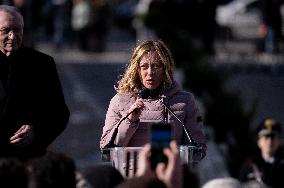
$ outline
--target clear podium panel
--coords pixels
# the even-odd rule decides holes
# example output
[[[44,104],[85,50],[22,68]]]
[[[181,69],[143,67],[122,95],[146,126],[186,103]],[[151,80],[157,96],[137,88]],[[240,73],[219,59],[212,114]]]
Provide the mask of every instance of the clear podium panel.
[[[110,159],[112,163],[113,166],[125,177],[133,177],[137,172],[138,168],[138,164],[139,154],[142,149],[142,147],[115,147],[114,149],[113,147],[110,153]]]
[[[203,150],[202,146],[183,145],[182,145],[179,147],[180,155],[180,156],[182,164],[186,164],[190,165],[192,163],[196,163],[200,161],[204,156]]]
[[[132,177],[136,174],[139,167],[138,164],[139,154],[143,147],[115,147],[110,149],[110,158],[109,156],[110,161],[115,168],[125,177]],[[203,152],[202,147],[186,145],[183,145],[179,147],[181,162],[182,164],[186,164],[191,165],[192,163],[196,163],[202,159],[203,157]]]

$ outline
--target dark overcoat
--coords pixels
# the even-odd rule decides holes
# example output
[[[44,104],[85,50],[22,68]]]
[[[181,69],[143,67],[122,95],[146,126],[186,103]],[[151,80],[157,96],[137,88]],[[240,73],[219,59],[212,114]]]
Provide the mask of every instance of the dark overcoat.
[[[8,58],[4,54],[0,52],[1,75],[2,85],[0,89],[3,97],[0,108],[0,156],[12,156],[25,159],[42,155],[46,149],[65,128],[68,122],[70,114],[64,98],[62,88],[57,71],[54,59],[48,55],[27,47],[21,47]],[[34,139],[32,143],[25,147],[16,147],[9,144],[9,138],[24,124],[28,124],[32,125],[34,132]]]

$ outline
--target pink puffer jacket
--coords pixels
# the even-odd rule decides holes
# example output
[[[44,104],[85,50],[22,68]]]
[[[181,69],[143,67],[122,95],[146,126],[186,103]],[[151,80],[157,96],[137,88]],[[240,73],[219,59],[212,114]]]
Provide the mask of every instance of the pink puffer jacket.
[[[154,123],[163,122],[164,116],[164,107],[162,104],[161,100],[178,116],[185,125],[195,141],[200,144],[205,145],[206,139],[203,130],[203,123],[193,95],[188,92],[182,91],[179,85],[175,81],[171,88],[160,95],[160,99],[144,99],[145,108],[143,108],[140,118],[140,122],[136,124],[126,119],[120,124],[118,134],[115,141],[117,145],[127,147],[140,147],[150,141],[150,125]],[[109,142],[120,119],[127,115],[127,111],[136,100],[135,96],[128,94],[124,95],[116,94],[111,100],[106,116],[105,123],[100,143],[101,150]],[[173,124],[174,136],[178,143],[179,144],[184,144],[189,142],[183,130],[182,126],[171,113],[168,113],[168,122]]]

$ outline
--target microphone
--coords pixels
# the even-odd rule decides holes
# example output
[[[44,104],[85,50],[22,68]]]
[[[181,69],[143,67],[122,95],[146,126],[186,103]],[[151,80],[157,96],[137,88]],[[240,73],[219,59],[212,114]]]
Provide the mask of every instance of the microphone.
[[[181,124],[184,131],[190,144],[194,145],[195,147],[197,144],[190,133],[186,128],[184,124],[171,109],[161,100],[160,100],[163,106],[175,117],[177,121]]]
[[[119,146],[115,144],[114,144],[116,137],[118,133],[118,129],[120,125],[123,121],[129,117],[129,115],[133,113],[137,108],[135,108],[135,109],[128,113],[127,115],[120,119],[120,120],[115,128],[115,129],[110,140],[108,144],[105,145],[104,149],[115,147],[121,147]]]
[[[159,97],[160,89],[151,89],[143,88],[141,91],[140,95],[142,99],[148,99],[149,97],[153,99],[155,99]]]
[[[197,144],[194,140],[190,133],[189,132],[186,128],[184,124],[172,110],[160,99],[159,99],[164,107],[170,112],[181,125],[185,133],[190,144],[194,145],[195,147]],[[157,89],[155,89],[151,90],[146,88],[141,91],[141,95],[142,99],[146,99],[150,97],[151,98],[153,99],[158,98],[159,94],[159,90]]]
[[[118,129],[120,125],[123,121],[129,117],[129,115],[133,113],[137,108],[128,113],[125,117],[121,118],[116,127],[110,140],[108,144],[107,143],[103,149],[106,149],[116,147],[121,147],[115,144],[114,143],[118,133]],[[154,92],[150,90],[145,88],[144,90],[143,88],[140,94],[141,98],[144,99],[148,98],[150,95],[151,97],[152,98],[154,94],[153,94]]]
[[[104,161],[108,161],[110,156],[110,148],[119,147],[121,146],[115,144],[115,140],[117,136],[118,132],[118,129],[120,125],[123,121],[129,117],[129,115],[133,113],[136,109],[134,109],[125,116],[122,118],[120,120],[115,128],[115,129],[109,142],[105,146],[102,150],[102,157]],[[159,91],[157,90],[150,90],[146,88],[145,88],[141,91],[140,95],[142,99],[146,99],[150,97],[152,98],[156,98],[158,97]]]
[[[116,144],[115,145],[115,140],[117,136],[118,132],[118,129],[120,125],[123,121],[129,117],[129,115],[133,113],[137,108],[134,109],[125,116],[122,118],[120,120],[115,128],[115,129],[109,142],[105,146],[102,150],[102,157],[101,155],[102,160],[107,162],[110,161],[110,149],[116,147],[122,147],[120,146]]]

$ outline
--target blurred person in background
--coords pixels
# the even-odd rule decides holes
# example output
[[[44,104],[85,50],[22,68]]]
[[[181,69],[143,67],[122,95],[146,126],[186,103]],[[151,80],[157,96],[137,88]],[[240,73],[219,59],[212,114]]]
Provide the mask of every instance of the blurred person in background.
[[[91,39],[90,37],[92,51],[93,50],[99,52],[101,52],[105,50],[106,43],[105,41],[109,30],[110,24],[110,18],[111,14],[110,12],[111,8],[110,5],[110,1],[104,0],[91,0],[91,3],[93,7],[94,13],[94,19],[91,30]]]
[[[200,8],[200,20],[201,18],[200,25],[201,29],[200,30],[201,38],[204,52],[209,55],[214,55],[215,53],[214,42],[215,44],[216,27],[217,29],[216,22],[216,9],[218,4],[218,0],[200,0],[198,1]]]
[[[73,0],[72,14],[71,19],[71,26],[75,33],[75,42],[79,49],[83,51],[87,51],[90,50],[90,44],[89,42],[91,34],[91,29],[93,22],[93,16],[94,16],[93,12],[93,8],[89,0]]]
[[[115,187],[124,181],[124,177],[122,175],[115,167],[108,165],[96,165],[92,166],[89,166],[81,170],[81,172],[82,176],[86,179],[93,188],[111,188]]]
[[[0,157],[15,157],[24,160],[34,157],[44,155],[46,149],[66,127],[69,119],[69,111],[65,101],[61,85],[54,60],[52,57],[35,50],[22,45],[24,23],[22,15],[16,7],[5,5],[0,5],[0,149]]]
[[[40,157],[29,160],[26,165],[27,167],[29,179],[29,188],[76,188],[76,168],[74,160],[66,155],[62,153],[53,152],[49,150],[45,155]]]
[[[15,158],[6,157],[8,158],[3,157],[5,158],[0,158],[0,187],[3,188],[27,188],[28,186],[28,174],[24,163],[19,160]]]
[[[263,44],[264,52],[271,53],[275,53],[279,52],[279,48],[280,42],[283,42],[282,25],[282,16],[280,11],[281,7],[281,0],[261,0],[261,13],[262,23],[259,28],[259,32],[260,34],[263,39]]]
[[[55,46],[56,49],[61,49],[68,40],[69,34],[67,31],[71,30],[70,29],[71,6],[72,4],[70,0],[52,0],[52,6],[53,22],[53,42]]]
[[[106,116],[100,143],[101,150],[109,144],[112,139],[117,126],[120,125],[118,133],[115,140],[115,144],[125,147],[141,147],[150,141],[150,128],[153,123],[167,122],[173,125],[174,138],[179,145],[184,144],[190,144],[189,139],[186,135],[182,125],[168,110],[165,106],[172,110],[182,122],[192,137],[192,142],[202,146],[203,157],[205,156],[206,148],[206,139],[203,130],[203,121],[196,101],[193,94],[182,90],[178,83],[173,79],[174,69],[174,61],[170,51],[164,43],[160,40],[148,40],[141,43],[135,48],[130,62],[123,77],[118,83],[117,94],[111,100]]]
[[[281,137],[281,133],[282,129],[280,124],[275,119],[271,118],[265,118],[260,124],[257,129],[257,145],[259,150],[250,158],[244,164],[241,170],[240,175],[240,179],[243,183],[251,180],[255,180],[263,184],[273,188],[284,188],[284,181],[283,177],[284,171],[284,156]]]

